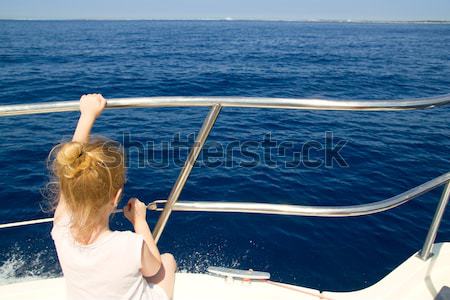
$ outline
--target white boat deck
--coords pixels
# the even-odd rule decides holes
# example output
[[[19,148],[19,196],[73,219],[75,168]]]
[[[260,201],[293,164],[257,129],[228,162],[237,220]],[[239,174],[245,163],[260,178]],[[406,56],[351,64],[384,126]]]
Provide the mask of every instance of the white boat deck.
[[[450,243],[442,243],[433,246],[434,257],[424,262],[414,255],[376,284],[363,290],[345,293],[326,292],[269,281],[245,281],[206,274],[177,273],[174,300],[233,300],[237,299],[254,300],[297,300],[326,299],[331,300],[348,299],[369,300],[394,299],[423,300],[434,299],[443,286],[450,286]],[[56,278],[21,282],[0,286],[0,299],[5,300],[24,300],[28,299],[37,300],[60,300],[65,298],[65,287],[63,278]]]
[[[445,286],[450,287],[450,242],[433,244],[432,252],[435,254],[426,261],[421,260],[416,254],[411,257],[384,278],[375,284],[365,289],[356,292],[344,293],[337,293],[323,292],[322,294],[327,297],[338,300],[342,299],[355,300],[369,300],[394,299],[423,300],[434,299],[441,289]],[[450,297],[441,299],[450,300]]]

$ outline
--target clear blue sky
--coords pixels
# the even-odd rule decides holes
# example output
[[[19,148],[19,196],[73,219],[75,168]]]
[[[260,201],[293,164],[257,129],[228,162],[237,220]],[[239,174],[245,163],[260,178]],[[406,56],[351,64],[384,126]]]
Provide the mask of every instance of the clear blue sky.
[[[69,0],[0,0],[0,19],[7,19],[211,19],[231,18],[238,19],[277,19],[298,20],[321,19],[382,20],[450,20],[450,0],[309,0]]]

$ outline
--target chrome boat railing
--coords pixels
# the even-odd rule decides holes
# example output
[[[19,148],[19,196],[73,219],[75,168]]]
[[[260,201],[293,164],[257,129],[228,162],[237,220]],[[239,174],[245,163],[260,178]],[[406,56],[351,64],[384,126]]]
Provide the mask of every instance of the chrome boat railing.
[[[178,96],[160,97],[122,98],[108,100],[108,109],[121,108],[170,107],[211,107],[217,105],[224,107],[242,107],[265,108],[291,109],[314,110],[338,110],[361,111],[379,111],[408,110],[427,109],[450,104],[450,93],[436,97],[409,99],[387,100],[342,100],[308,99],[300,98],[296,99],[286,98],[239,97],[182,97]],[[0,116],[9,116],[57,112],[76,111],[79,109],[79,101],[58,101],[56,102],[40,103],[9,105],[0,106]]]
[[[171,191],[167,200],[160,200],[150,203],[149,208],[162,211],[153,232],[155,240],[158,241],[173,210],[186,211],[233,212],[326,217],[342,217],[368,215],[394,208],[444,184],[445,186],[424,244],[419,254],[421,259],[426,260],[431,256],[431,247],[435,240],[444,211],[450,197],[450,173],[446,173],[419,186],[386,200],[365,204],[346,206],[309,206],[257,203],[239,202],[177,202],[184,186],[209,134],[213,127],[222,107],[242,107],[310,110],[387,111],[427,109],[450,104],[450,94],[440,96],[428,98],[389,100],[334,100],[312,99],[260,98],[238,97],[160,97],[109,99],[107,109],[132,108],[167,107],[194,107],[205,106],[211,108],[188,155],[187,159]],[[59,112],[78,111],[79,101],[60,101],[45,103],[6,105],[0,106],[0,116],[9,116]],[[31,220],[23,222],[16,222],[14,226],[33,224]],[[37,220],[34,224],[48,222],[51,218]],[[1,223],[0,228],[14,227]],[[157,208],[160,203],[165,203],[164,208]]]

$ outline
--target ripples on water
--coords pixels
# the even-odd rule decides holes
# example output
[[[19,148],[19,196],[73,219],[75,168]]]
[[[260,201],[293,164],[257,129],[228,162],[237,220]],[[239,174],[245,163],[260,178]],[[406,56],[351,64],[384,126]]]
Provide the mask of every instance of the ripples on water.
[[[450,25],[334,24],[278,22],[129,21],[125,22],[74,21],[66,22],[18,22],[0,21],[0,102],[4,104],[77,99],[83,93],[100,92],[109,97],[172,95],[230,95],[288,97],[311,97],[385,99],[436,95],[450,92]],[[213,200],[252,201],[314,205],[344,205],[376,201],[399,193],[449,171],[450,133],[449,129],[450,109],[445,108],[423,111],[389,112],[319,112],[224,108],[210,138],[211,142],[261,140],[269,131],[277,141],[294,141],[300,145],[310,140],[322,141],[326,131],[332,131],[336,139],[348,141],[341,154],[350,166],[317,169],[258,166],[254,168],[195,168],[181,196],[185,200]],[[399,208],[372,216],[338,219],[208,213],[173,213],[160,244],[163,251],[173,251],[183,271],[204,271],[209,264],[269,271],[275,280],[321,289],[344,290],[363,288],[377,281],[421,247],[440,193],[439,189]],[[46,181],[45,159],[52,146],[71,134],[76,122],[76,113],[1,118],[2,144],[0,151],[0,220],[4,222],[43,217],[41,189]],[[186,136],[197,131],[207,111],[204,107],[139,110],[106,111],[95,127],[95,132],[120,140],[123,133],[131,133],[133,141],[168,141],[176,133]],[[4,283],[21,278],[57,276],[60,270],[49,233],[50,225],[3,230],[0,234],[0,281]],[[137,196],[146,201],[166,198],[180,167],[137,169],[132,160],[125,196]],[[450,241],[450,217],[447,211],[437,240]],[[115,229],[131,228],[121,216],[115,216],[112,222]],[[150,213],[149,221],[153,224],[158,216]]]

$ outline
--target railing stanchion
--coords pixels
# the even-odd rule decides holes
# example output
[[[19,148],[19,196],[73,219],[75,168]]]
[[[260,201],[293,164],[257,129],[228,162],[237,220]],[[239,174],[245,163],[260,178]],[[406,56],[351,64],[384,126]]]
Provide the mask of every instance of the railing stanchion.
[[[174,205],[178,199],[190,173],[205,142],[221,110],[221,104],[217,104],[212,106],[205,120],[191,149],[184,165],[171,191],[166,204],[154,228],[153,235],[156,243],[157,243],[172,211]]]
[[[428,232],[425,242],[422,249],[419,254],[419,256],[422,260],[426,260],[432,256],[431,250],[432,246],[435,241],[438,229],[442,218],[449,200],[450,194],[450,181],[448,181],[444,187],[442,194],[431,225]]]

